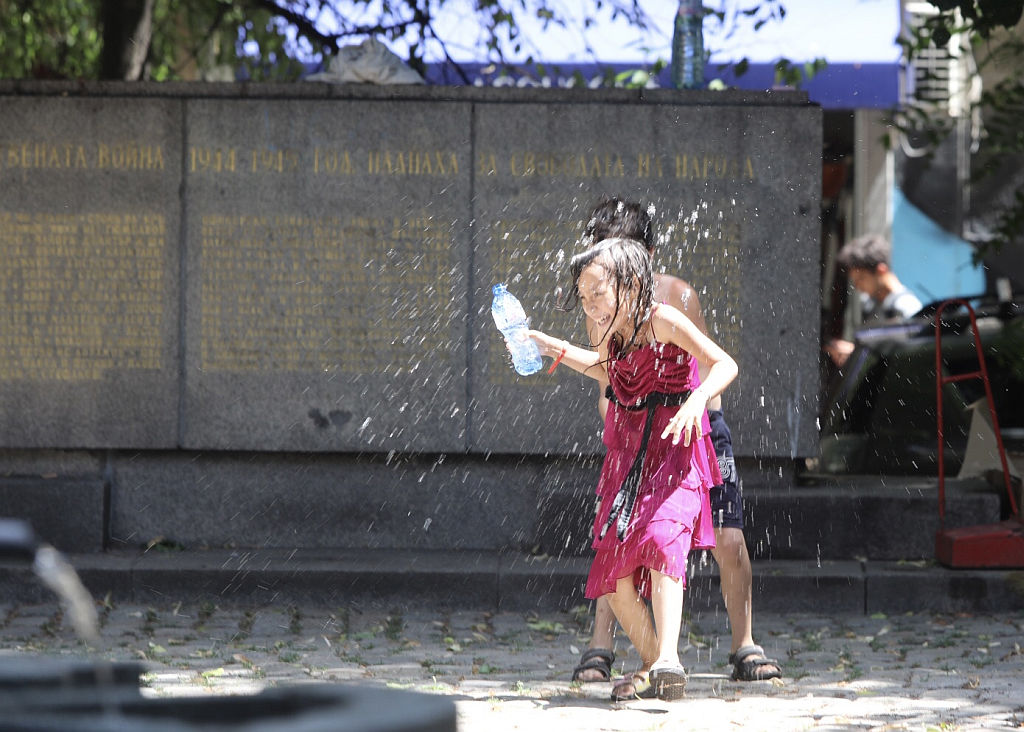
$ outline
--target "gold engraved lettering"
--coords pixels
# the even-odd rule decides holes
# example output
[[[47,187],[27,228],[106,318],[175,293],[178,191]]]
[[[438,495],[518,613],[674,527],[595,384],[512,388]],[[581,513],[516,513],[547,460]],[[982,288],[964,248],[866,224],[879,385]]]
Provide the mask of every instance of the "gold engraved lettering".
[[[592,153],[594,154],[576,153],[560,154],[545,152],[524,151],[523,153],[513,153],[509,159],[509,170],[514,177],[563,177],[572,178],[625,177],[625,167],[620,155]]]
[[[724,180],[754,180],[755,176],[751,158],[749,156],[741,159],[724,155],[692,155],[684,153],[675,155],[675,175],[676,179],[697,180],[719,179]]]
[[[637,168],[637,177],[645,178],[653,176],[659,178],[663,177],[663,167],[661,155],[641,154],[638,155]]]
[[[298,151],[289,149],[280,149],[263,148],[251,150],[251,172],[258,173],[276,173],[299,172],[300,157]]]
[[[105,143],[97,143],[96,162],[96,168],[132,171],[143,171],[164,170],[165,164],[161,145],[145,145],[133,142],[111,144]]]
[[[0,152],[0,167],[6,167],[10,169],[82,169],[89,167],[84,146],[70,143],[62,143],[56,144],[44,142],[24,142],[20,144],[8,146],[5,152]]]
[[[478,155],[477,164],[477,174],[483,176],[491,176],[497,174],[497,167],[496,158],[493,153],[482,153]]]
[[[313,172],[316,174],[353,175],[354,169],[349,152],[345,150],[329,149],[315,147],[314,152]]]
[[[218,173],[223,172],[235,172],[237,164],[237,152],[235,148],[220,149],[192,146],[189,151],[189,172],[195,173],[200,172]]]
[[[524,153],[521,158],[514,153],[510,159],[510,171],[513,176],[526,176],[534,174],[533,157],[531,153]]]
[[[0,276],[0,328],[0,379],[15,380],[83,381],[101,379],[109,370],[148,370],[161,368],[164,304],[167,297],[165,267],[166,225],[162,214],[85,214],[0,212],[0,250],[9,255]]]
[[[445,327],[459,320],[455,289],[460,258],[453,244],[454,224],[426,214],[409,217],[313,217],[284,213],[264,216],[204,215],[201,220],[200,357],[203,372],[313,372],[364,373],[368,362],[391,364],[417,364],[437,357],[437,342],[449,339]],[[415,161],[403,153],[405,170],[415,170]],[[398,154],[391,154],[392,172],[398,169]],[[380,165],[384,171],[386,158],[381,150]]]
[[[458,159],[455,152],[438,150],[423,150],[393,151],[388,149],[369,151],[367,155],[367,172],[372,175],[390,175],[451,177],[459,174]]]

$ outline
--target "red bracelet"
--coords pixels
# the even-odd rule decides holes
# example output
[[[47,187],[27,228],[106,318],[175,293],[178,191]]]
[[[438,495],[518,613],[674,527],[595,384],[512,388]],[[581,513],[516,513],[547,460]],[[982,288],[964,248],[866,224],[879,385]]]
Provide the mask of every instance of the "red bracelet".
[[[559,355],[553,362],[546,373],[552,374],[561,362],[566,354],[567,348],[563,347]]]

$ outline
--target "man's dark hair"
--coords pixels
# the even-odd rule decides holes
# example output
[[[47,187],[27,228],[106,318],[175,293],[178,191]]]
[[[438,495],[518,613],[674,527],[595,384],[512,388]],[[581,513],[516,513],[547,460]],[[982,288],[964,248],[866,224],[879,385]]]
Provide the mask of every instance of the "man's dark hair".
[[[639,241],[647,248],[648,252],[653,252],[654,242],[652,223],[649,213],[637,202],[625,201],[617,197],[610,197],[604,199],[595,206],[584,229],[584,238],[595,244],[608,238],[621,238]]]
[[[871,234],[856,238],[846,243],[838,253],[837,258],[840,265],[848,269],[853,268],[874,270],[880,263],[890,267],[891,253],[891,245],[885,237],[875,234]]]

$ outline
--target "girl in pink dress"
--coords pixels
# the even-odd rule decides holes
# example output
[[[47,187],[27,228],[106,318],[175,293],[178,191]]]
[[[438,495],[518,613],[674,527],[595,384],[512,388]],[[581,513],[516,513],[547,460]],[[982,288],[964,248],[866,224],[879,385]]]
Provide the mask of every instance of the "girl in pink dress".
[[[676,700],[682,696],[686,678],[677,653],[689,550],[715,546],[708,490],[721,481],[705,405],[734,379],[738,371],[734,360],[704,334],[685,315],[669,305],[654,305],[650,257],[641,243],[624,239],[607,239],[573,258],[570,267],[574,289],[570,294],[571,304],[578,300],[595,326],[597,351],[578,347],[535,330],[529,332],[544,354],[606,384],[611,403],[605,420],[604,439],[607,450],[597,489],[601,502],[595,519],[593,547],[596,553],[586,584],[587,598],[607,597],[617,619],[642,658],[641,670],[614,686],[613,700],[650,696]],[[698,361],[710,367],[703,385],[698,374]],[[654,625],[643,598],[651,598]]]

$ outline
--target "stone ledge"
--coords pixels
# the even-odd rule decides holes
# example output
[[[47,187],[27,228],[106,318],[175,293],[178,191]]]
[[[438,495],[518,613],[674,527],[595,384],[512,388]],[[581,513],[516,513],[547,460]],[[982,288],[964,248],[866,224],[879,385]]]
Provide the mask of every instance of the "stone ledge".
[[[324,607],[354,606],[379,608],[429,606],[441,608],[516,611],[568,609],[584,603],[583,592],[589,560],[583,558],[561,559],[481,552],[327,551],[223,551],[84,554],[68,557],[95,598],[138,603],[208,602],[228,606],[256,606],[294,604]],[[754,562],[754,606],[766,612],[900,613],[909,611],[968,612],[1018,610],[1024,605],[1024,570],[956,570],[930,564],[780,561]],[[0,561],[0,594],[11,602],[38,603],[54,599],[24,565]],[[723,612],[717,568],[710,560],[694,567],[685,606],[690,613]]]

